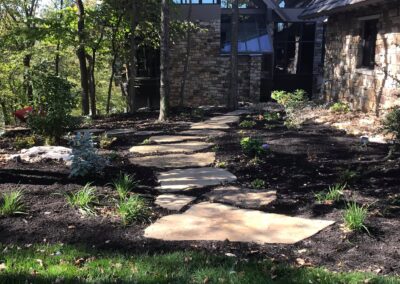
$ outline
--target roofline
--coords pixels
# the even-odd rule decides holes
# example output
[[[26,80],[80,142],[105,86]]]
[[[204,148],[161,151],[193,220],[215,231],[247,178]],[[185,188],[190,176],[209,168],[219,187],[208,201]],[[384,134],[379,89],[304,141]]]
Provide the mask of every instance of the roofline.
[[[288,21],[289,18],[288,18],[280,7],[274,1],[270,0],[263,0],[264,3],[269,7],[273,8],[273,9],[278,15],[282,20],[287,21]]]
[[[331,9],[332,10],[324,10],[320,12],[315,12],[310,14],[300,15],[299,18],[304,19],[310,19],[324,16],[328,16],[337,13],[350,10],[352,9],[361,7],[375,4],[383,2],[385,2],[385,0],[365,0],[367,1],[357,2],[359,3],[350,4]]]

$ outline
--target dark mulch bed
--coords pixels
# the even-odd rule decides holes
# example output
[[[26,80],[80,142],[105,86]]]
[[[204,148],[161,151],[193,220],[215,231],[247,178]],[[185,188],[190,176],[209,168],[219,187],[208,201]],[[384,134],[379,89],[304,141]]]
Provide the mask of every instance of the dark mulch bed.
[[[390,149],[388,145],[372,144],[361,148],[358,137],[346,136],[343,132],[320,125],[309,123],[299,130],[287,130],[281,122],[259,122],[255,129],[240,131],[236,128],[231,129],[225,137],[216,140],[218,147],[217,160],[227,162],[229,170],[238,176],[238,183],[248,187],[255,178],[263,179],[270,189],[277,189],[278,200],[262,210],[270,212],[313,218],[332,219],[337,223],[313,237],[294,245],[261,245],[224,242],[165,242],[143,239],[145,224],[122,227],[113,211],[115,193],[108,184],[121,172],[134,174],[141,184],[137,191],[142,194],[152,202],[157,194],[154,189],[155,177],[153,169],[132,166],[127,158],[126,148],[141,141],[132,136],[121,139],[108,150],[121,154],[107,169],[105,175],[84,179],[68,179],[68,167],[55,163],[28,164],[9,162],[0,169],[0,193],[17,188],[24,189],[28,215],[0,219],[0,242],[26,244],[42,242],[84,244],[102,249],[118,249],[135,252],[161,252],[190,249],[195,249],[218,253],[233,253],[240,257],[272,258],[278,261],[293,263],[300,257],[313,265],[326,267],[333,270],[343,271],[352,270],[372,271],[388,274],[400,274],[400,211],[394,202],[393,196],[400,193],[400,160],[396,157],[391,160],[384,159]],[[358,178],[349,184],[345,199],[369,205],[370,215],[367,224],[369,232],[350,233],[343,230],[342,219],[345,201],[329,205],[317,205],[313,194],[337,182],[344,169],[358,172]],[[169,131],[177,131],[186,127],[177,123],[155,124],[156,112],[136,116],[119,116],[94,120],[93,127],[112,128],[133,127],[143,130],[155,129]],[[100,198],[99,216],[84,217],[66,204],[64,194],[79,189],[88,180],[96,185]],[[257,163],[250,163],[250,158],[242,154],[239,143],[243,136],[256,136],[271,145],[271,150],[266,157]],[[154,206],[152,220],[172,213]],[[193,191],[187,194],[199,196],[209,189]],[[172,122],[176,122],[180,119],[177,113]]]

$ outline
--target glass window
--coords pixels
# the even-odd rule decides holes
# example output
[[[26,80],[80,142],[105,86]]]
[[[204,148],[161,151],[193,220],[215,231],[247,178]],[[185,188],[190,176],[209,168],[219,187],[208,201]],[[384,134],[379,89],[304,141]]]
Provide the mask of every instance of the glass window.
[[[368,20],[364,22],[363,39],[362,62],[362,67],[365,67],[370,69],[374,69],[375,65],[376,43],[378,31],[377,24],[378,24],[378,20],[374,19],[376,20]]]

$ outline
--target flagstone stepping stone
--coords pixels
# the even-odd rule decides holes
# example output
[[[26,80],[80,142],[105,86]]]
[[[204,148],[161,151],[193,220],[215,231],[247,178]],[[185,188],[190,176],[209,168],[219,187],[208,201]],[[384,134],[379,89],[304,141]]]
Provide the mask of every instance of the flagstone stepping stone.
[[[230,126],[224,123],[220,123],[211,121],[205,121],[203,122],[193,123],[190,128],[190,129],[194,130],[201,129],[229,129],[230,127]]]
[[[211,130],[205,129],[198,129],[196,130],[188,130],[180,132],[180,134],[187,135],[196,135],[200,136],[217,137],[221,137],[227,134],[226,133],[226,132],[219,130],[215,130],[209,129]]]
[[[206,153],[197,153],[188,155],[186,154],[172,154],[168,155],[156,156],[135,157],[129,159],[131,163],[147,167],[152,167],[164,169],[176,168],[195,167],[204,167],[209,166],[215,162],[215,152],[208,152]]]
[[[244,189],[234,186],[228,186],[226,187],[219,187],[208,193],[205,196],[209,198],[210,201],[224,203],[232,205],[243,208],[256,209],[266,206],[276,200],[276,191],[265,191],[250,189]]]
[[[149,138],[149,141],[152,143],[172,143],[188,141],[205,139],[207,137],[197,136],[180,136],[166,135],[164,136],[153,136]]]
[[[223,116],[217,116],[212,118],[207,121],[209,121],[213,123],[221,123],[225,124],[238,123],[240,119],[240,117],[238,116],[229,116],[225,115]]]
[[[240,209],[230,206],[217,203],[211,203],[205,202],[194,205],[182,214],[176,214],[167,216],[160,219],[146,229],[144,235],[146,238],[159,239],[167,241],[198,241],[202,240],[209,241],[223,241],[228,240],[234,242],[248,242],[262,244],[268,243],[293,244],[310,237],[334,223],[333,221],[321,220],[314,220],[288,216],[277,214],[265,213],[260,211],[245,209]]]
[[[187,190],[196,188],[200,188],[208,186],[217,185],[236,181],[237,177],[225,169],[207,167],[203,168],[177,169],[158,174],[157,178],[161,185],[157,188],[161,191],[176,191]]]
[[[143,136],[147,136],[156,135],[163,133],[162,131],[151,130],[147,130],[139,131],[132,128],[129,128],[125,129],[114,129],[106,132],[106,135],[110,137],[115,137],[127,135]]]
[[[84,133],[99,134],[105,132],[105,130],[103,129],[81,129],[74,131],[76,133],[81,132],[79,133]]]
[[[183,207],[187,205],[196,199],[195,197],[188,196],[184,195],[172,194],[163,194],[159,196],[158,196],[155,202],[157,205],[163,208],[170,210],[180,211]]]
[[[214,144],[210,143],[191,141],[192,142],[176,143],[169,144],[147,145],[141,145],[132,147],[128,150],[132,153],[141,154],[174,153],[191,153],[199,151],[204,150],[213,146]]]
[[[223,114],[226,116],[239,116],[247,114],[251,114],[253,112],[250,110],[242,109],[238,109],[240,110],[237,110]]]

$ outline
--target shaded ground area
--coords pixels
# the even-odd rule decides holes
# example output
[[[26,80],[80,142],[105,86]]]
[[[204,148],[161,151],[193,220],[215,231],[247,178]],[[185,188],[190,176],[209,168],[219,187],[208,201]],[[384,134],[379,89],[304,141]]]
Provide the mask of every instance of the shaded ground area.
[[[130,134],[120,138],[108,150],[102,150],[103,154],[118,153],[103,177],[89,177],[85,180],[69,180],[67,167],[57,163],[26,164],[11,162],[4,164],[0,170],[0,193],[19,188],[25,190],[28,212],[26,216],[0,219],[0,242],[4,244],[58,243],[92,245],[99,249],[121,249],[133,252],[148,253],[171,252],[188,249],[219,253],[232,253],[240,257],[255,259],[267,258],[295,264],[300,257],[309,265],[322,266],[341,271],[353,270],[368,271],[396,275],[400,274],[400,234],[399,205],[400,163],[398,157],[387,161],[388,144],[372,144],[362,148],[358,137],[347,136],[341,131],[314,123],[308,123],[299,130],[287,130],[282,121],[274,122],[259,121],[254,129],[245,130],[235,127],[226,130],[227,136],[213,138],[218,162],[224,162],[227,169],[238,177],[236,184],[250,188],[251,182],[258,178],[266,181],[266,190],[277,190],[277,200],[260,209],[265,212],[286,214],[291,216],[335,220],[336,224],[313,237],[293,245],[262,245],[228,242],[199,241],[193,242],[166,242],[146,239],[142,236],[147,224],[122,227],[114,211],[116,193],[107,184],[121,172],[135,174],[141,185],[138,189],[153,204],[157,195],[154,169],[131,165],[129,159],[131,155],[128,150],[148,137],[140,137]],[[339,181],[347,169],[358,173],[349,183],[346,199],[369,205],[370,215],[367,223],[370,233],[346,233],[341,226],[344,202],[327,205],[316,204],[314,194]],[[175,118],[176,123],[160,124],[155,123],[156,114],[141,114],[149,117],[118,117],[94,121],[91,127],[108,128],[134,127],[139,130],[159,130],[167,134],[191,128],[186,124],[179,122],[179,117]],[[94,181],[100,197],[99,215],[92,217],[83,217],[75,210],[66,205],[64,194],[78,189],[88,181]],[[256,136],[272,146],[266,158],[259,161],[252,160],[243,154],[239,144],[241,137]],[[212,188],[184,192],[188,195],[198,197],[195,203],[205,201],[203,194],[209,192]],[[153,221],[172,212],[152,204]],[[10,145],[9,139],[0,145]],[[256,120],[255,116],[246,118]]]

